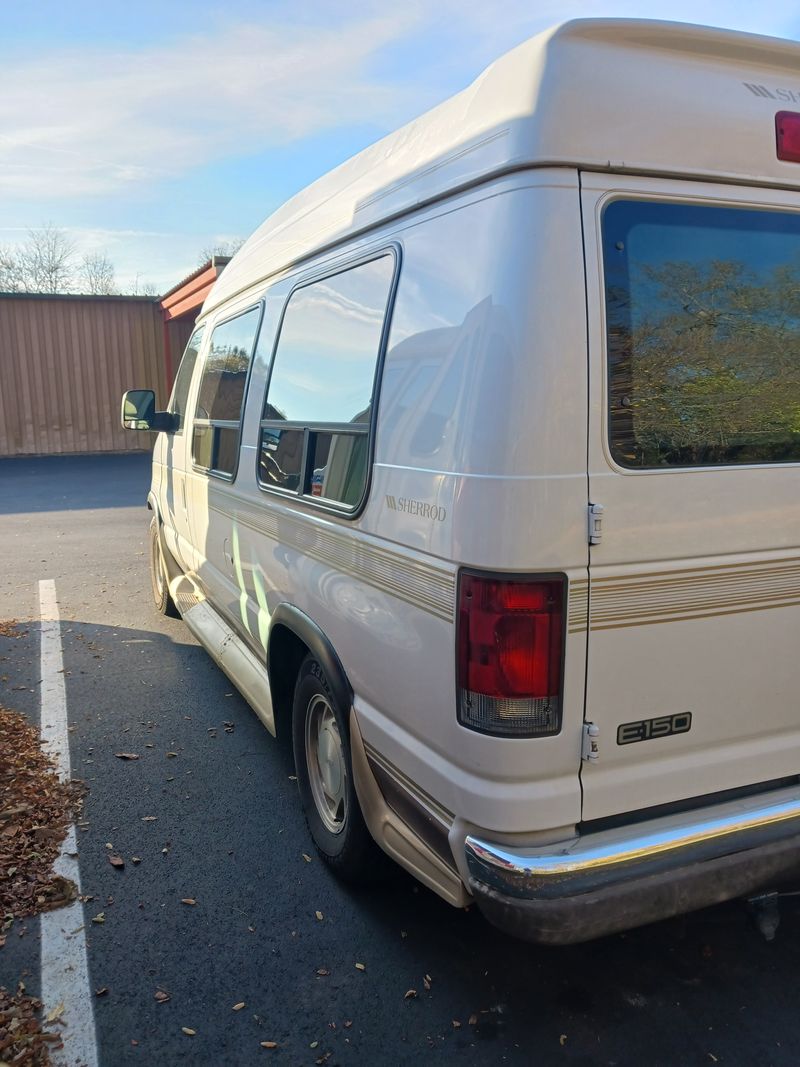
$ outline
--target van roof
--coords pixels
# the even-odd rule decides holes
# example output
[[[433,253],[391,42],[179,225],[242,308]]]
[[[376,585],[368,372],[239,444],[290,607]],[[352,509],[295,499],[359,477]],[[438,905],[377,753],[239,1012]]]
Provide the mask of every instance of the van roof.
[[[800,43],[731,31],[653,20],[584,19],[570,21],[537,35],[492,63],[469,87],[327,173],[284,204],[252,235],[219,278],[206,302],[205,311],[308,256],[400,214],[491,177],[523,168],[559,165],[761,184],[800,187],[800,165],[776,159],[774,114],[783,109],[800,111]]]

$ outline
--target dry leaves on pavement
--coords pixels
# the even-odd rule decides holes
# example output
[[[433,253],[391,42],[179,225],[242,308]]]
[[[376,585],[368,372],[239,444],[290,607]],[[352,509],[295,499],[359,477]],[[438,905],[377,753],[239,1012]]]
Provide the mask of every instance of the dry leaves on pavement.
[[[41,1001],[26,994],[24,986],[21,982],[14,994],[0,986],[0,1062],[27,1067],[46,1067],[49,1063],[49,1047],[61,1047],[62,1040],[59,1034],[44,1031],[40,1019]]]
[[[58,854],[68,826],[78,812],[83,789],[81,783],[60,781],[50,758],[43,753],[37,733],[22,715],[0,706],[0,915],[20,917],[57,908],[75,899],[75,887],[71,882],[53,873],[52,864]]]

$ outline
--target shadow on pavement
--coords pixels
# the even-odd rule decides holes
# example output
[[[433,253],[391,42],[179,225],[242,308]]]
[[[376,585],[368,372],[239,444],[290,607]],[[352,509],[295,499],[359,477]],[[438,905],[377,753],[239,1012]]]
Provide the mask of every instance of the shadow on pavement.
[[[149,451],[137,453],[31,457],[0,459],[0,515],[35,512],[144,506],[149,488],[152,456]]]
[[[794,988],[800,961],[798,906],[787,903],[776,941],[768,945],[754,930],[740,902],[584,945],[555,949],[519,943],[496,931],[475,910],[456,911],[398,870],[369,890],[355,891],[337,882],[315,854],[301,813],[289,746],[275,742],[203,650],[189,642],[182,623],[165,621],[163,633],[64,621],[63,636],[73,772],[90,786],[79,843],[93,987],[109,990],[94,1003],[103,1063],[247,1064],[258,1061],[261,1041],[277,1041],[293,1062],[313,1062],[331,1052],[330,1063],[410,1063],[429,1055],[462,1063],[795,1063],[800,1055]],[[110,848],[126,860],[122,871],[107,862]],[[189,1049],[181,1027],[197,1030]]]

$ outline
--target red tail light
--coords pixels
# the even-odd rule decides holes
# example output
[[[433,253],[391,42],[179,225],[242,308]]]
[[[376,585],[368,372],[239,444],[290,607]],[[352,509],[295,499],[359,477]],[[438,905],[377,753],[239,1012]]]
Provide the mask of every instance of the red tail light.
[[[539,736],[557,733],[561,724],[562,655],[565,581],[561,578],[498,578],[462,573],[459,592],[458,659],[459,721],[464,725],[483,732],[507,736]]]
[[[792,162],[800,162],[800,113],[785,111],[780,111],[776,115],[777,158],[781,160]]]

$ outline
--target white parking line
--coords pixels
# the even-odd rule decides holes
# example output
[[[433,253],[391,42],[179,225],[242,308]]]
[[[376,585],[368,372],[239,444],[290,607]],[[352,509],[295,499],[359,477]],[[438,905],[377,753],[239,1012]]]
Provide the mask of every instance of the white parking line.
[[[50,1052],[53,1067],[97,1067],[98,1061],[93,1007],[84,930],[84,908],[79,900],[67,907],[44,913],[40,916],[41,946],[41,995],[45,1016],[63,1006],[62,1027],[64,1048]],[[41,732],[44,750],[52,757],[63,781],[71,778],[66,698],[58,605],[54,580],[43,580],[38,583],[41,626]],[[54,865],[55,872],[73,881],[80,891],[80,879],[74,826],[70,826],[59,857]]]

